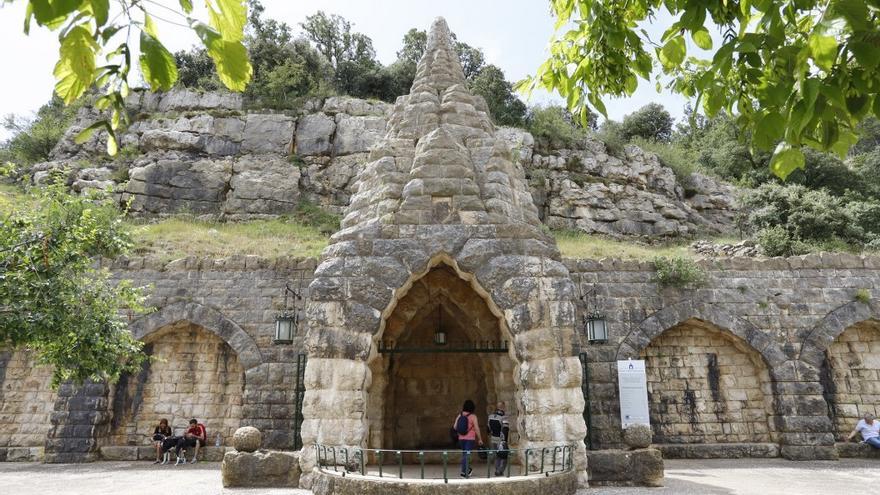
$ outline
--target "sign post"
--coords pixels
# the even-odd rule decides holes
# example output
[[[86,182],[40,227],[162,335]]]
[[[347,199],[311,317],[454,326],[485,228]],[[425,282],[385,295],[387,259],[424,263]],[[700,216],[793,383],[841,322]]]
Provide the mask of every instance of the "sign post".
[[[621,423],[624,430],[630,425],[639,424],[650,425],[647,390],[645,360],[626,360],[617,362]]]

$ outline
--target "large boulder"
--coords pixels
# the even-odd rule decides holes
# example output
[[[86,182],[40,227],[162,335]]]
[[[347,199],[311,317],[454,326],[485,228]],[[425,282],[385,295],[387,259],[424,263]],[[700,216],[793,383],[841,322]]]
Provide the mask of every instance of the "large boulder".
[[[290,154],[293,135],[294,122],[291,117],[281,114],[248,114],[244,131],[244,136],[241,148],[243,153],[274,153],[284,155]]]
[[[233,165],[233,173],[223,212],[228,215],[260,215],[289,213],[295,209],[299,199],[300,168],[288,160],[277,155],[247,155],[237,159]]]
[[[259,449],[262,440],[260,431],[257,428],[249,426],[245,426],[236,430],[233,437],[233,445],[236,450],[240,452],[254,452]]]
[[[301,473],[298,453],[260,450],[255,452],[248,452],[232,451],[225,454],[221,466],[223,487],[262,487],[293,488],[298,487]]]

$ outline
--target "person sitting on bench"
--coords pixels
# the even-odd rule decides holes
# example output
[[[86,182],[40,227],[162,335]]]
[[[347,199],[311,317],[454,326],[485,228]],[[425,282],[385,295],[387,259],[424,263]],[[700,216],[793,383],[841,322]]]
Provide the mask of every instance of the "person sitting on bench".
[[[167,438],[172,436],[172,431],[169,425],[168,420],[163,418],[156,427],[152,439],[156,449],[156,460],[153,464],[157,464],[161,462],[163,441],[164,442]]]
[[[181,457],[180,452],[183,449],[187,449],[191,447],[195,447],[191,463],[196,463],[199,450],[200,447],[205,445],[206,439],[206,431],[205,426],[193,418],[189,422],[189,427],[184,436],[180,438],[176,446],[177,464],[181,463],[182,458],[184,463],[186,459]]]

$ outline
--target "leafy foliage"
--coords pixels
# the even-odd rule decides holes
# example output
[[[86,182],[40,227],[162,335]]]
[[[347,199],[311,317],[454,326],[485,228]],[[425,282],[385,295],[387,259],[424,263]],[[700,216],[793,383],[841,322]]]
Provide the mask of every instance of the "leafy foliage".
[[[635,112],[624,117],[621,128],[622,135],[625,139],[630,140],[637,137],[647,140],[652,140],[660,142],[668,142],[672,137],[673,120],[670,114],[662,105],[655,103],[651,103],[641,108]]]
[[[683,257],[671,257],[662,256],[656,257],[652,260],[656,271],[655,281],[662,287],[692,288],[701,286],[705,284],[707,277],[706,273],[697,263],[690,259]]]
[[[583,129],[573,123],[570,115],[564,107],[554,106],[539,107],[531,107],[527,120],[527,128],[535,139],[535,145],[537,149],[544,151],[563,148],[576,148],[581,147],[586,135]]]
[[[495,65],[486,65],[469,85],[474,94],[482,96],[485,100],[492,116],[497,124],[509,126],[524,126],[527,109],[525,105],[513,92],[511,83],[506,80],[503,71]]]
[[[876,57],[880,42],[880,2],[873,0],[740,0],[719,2],[652,0],[550,0],[557,31],[550,48],[550,57],[538,68],[536,76],[523,82],[525,88],[541,87],[559,92],[573,112],[591,107],[605,114],[602,96],[632,96],[639,84],[639,78],[649,81],[658,66],[671,81],[670,89],[694,100],[710,119],[723,112],[733,116],[740,131],[755,136],[754,145],[764,151],[774,150],[768,165],[774,174],[783,179],[806,164],[801,145],[846,156],[848,148],[857,142],[857,124],[872,113],[880,117],[880,57]],[[638,24],[655,21],[664,10],[674,19],[657,44]],[[711,58],[687,49],[688,38],[701,50],[712,50],[720,42]],[[713,39],[706,26],[716,25],[721,33],[720,40]]]
[[[161,19],[146,8],[154,3],[129,0],[120,0],[121,14],[109,19],[110,2],[106,0],[29,0],[24,23],[24,33],[29,34],[32,23],[59,32],[59,58],[54,69],[56,81],[55,92],[65,104],[72,104],[94,86],[103,89],[104,95],[95,102],[98,109],[110,111],[109,119],[97,122],[85,129],[77,139],[84,142],[95,130],[102,129],[108,131],[107,148],[109,154],[114,155],[118,148],[115,132],[128,119],[123,101],[129,92],[129,76],[131,69],[131,34],[139,34],[141,55],[139,65],[144,78],[153,90],[169,89],[177,82],[178,72],[174,58],[159,40],[158,28],[152,18]],[[210,23],[206,24],[191,17],[193,6],[189,0],[180,0],[180,11],[162,5],[164,13],[169,11],[184,20],[204,44],[206,52],[213,62],[220,80],[229,89],[242,92],[250,80],[252,69],[242,42],[247,9],[241,0],[205,0]]]
[[[63,135],[80,105],[65,106],[59,98],[55,97],[39,109],[33,119],[27,119],[9,115],[4,119],[3,126],[12,136],[0,146],[0,163],[9,161],[21,165],[25,165],[48,160],[51,151]]]
[[[14,347],[26,347],[36,351],[39,362],[53,366],[53,383],[57,384],[64,380],[115,379],[123,372],[136,370],[144,357],[140,352],[141,346],[128,330],[126,318],[119,313],[120,309],[127,309],[130,315],[143,310],[141,292],[125,282],[114,284],[109,280],[108,273],[92,266],[94,257],[112,257],[125,253],[130,245],[129,237],[121,227],[121,218],[114,204],[106,199],[73,196],[66,193],[61,183],[32,192],[35,205],[13,211],[0,220],[0,343]]]

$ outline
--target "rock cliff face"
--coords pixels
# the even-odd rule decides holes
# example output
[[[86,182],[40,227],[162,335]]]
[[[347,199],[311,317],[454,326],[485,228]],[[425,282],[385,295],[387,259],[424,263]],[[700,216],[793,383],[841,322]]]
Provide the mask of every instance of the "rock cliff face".
[[[284,214],[293,211],[301,200],[307,200],[339,215],[351,202],[355,177],[368,161],[368,152],[385,136],[395,132],[400,123],[389,119],[393,105],[344,97],[308,100],[296,111],[270,113],[245,109],[239,95],[178,90],[163,94],[135,92],[127,103],[134,122],[121,137],[122,156],[110,161],[104,153],[104,136],[97,134],[81,146],[73,142],[77,133],[98,117],[93,110],[85,107],[52,154],[52,161],[36,165],[31,173],[34,183],[44,182],[52,169],[66,169],[69,186],[76,192],[113,187],[136,215],[155,216],[183,213],[215,218],[242,219]],[[714,233],[730,231],[735,213],[735,192],[733,187],[694,173],[686,189],[654,155],[629,145],[623,158],[610,156],[601,142],[587,141],[581,150],[561,149],[542,153],[535,149],[533,137],[525,130],[500,127],[496,135],[513,149],[512,162],[523,169],[541,220],[551,228],[577,230],[620,237],[633,236],[651,238],[687,236],[702,232]]]

